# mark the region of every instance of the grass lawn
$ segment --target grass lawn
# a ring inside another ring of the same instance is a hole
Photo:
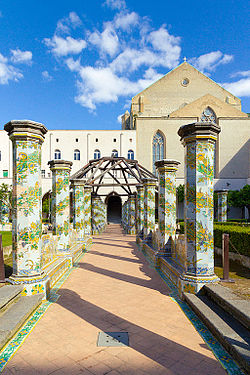
[[[5,256],[4,258],[5,272],[5,276],[8,277],[12,274],[12,254],[8,255],[10,256]],[[2,231],[0,232],[2,235],[2,241],[3,247],[12,245],[12,232],[10,231]]]
[[[0,234],[2,234],[2,241],[3,247],[12,245],[12,232],[10,231],[0,231]]]

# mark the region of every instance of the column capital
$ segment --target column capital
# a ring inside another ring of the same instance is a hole
[[[71,161],[61,160],[52,160],[48,162],[48,166],[49,165],[51,170],[68,170],[70,171],[73,163]]]
[[[181,137],[181,141],[183,141],[184,145],[187,143],[193,142],[195,140],[210,140],[215,142],[217,139],[217,135],[220,133],[221,129],[217,124],[209,122],[195,122],[197,123],[193,123],[185,125],[180,127],[178,131],[178,135]]]
[[[227,195],[228,194],[228,190],[226,189],[222,189],[220,190],[215,190],[214,192],[218,194],[223,194]]]
[[[47,129],[43,124],[29,120],[12,120],[10,121],[4,125],[4,129],[8,134],[11,140],[17,139],[18,140],[25,140],[28,138],[33,139],[37,139],[42,143],[43,143],[45,134],[46,134],[48,130]]]
[[[86,180],[80,179],[74,179],[70,180],[71,185],[74,186],[85,186],[86,184]]]
[[[143,178],[142,181],[143,181],[143,185],[151,185],[155,186],[157,182],[157,179],[153,178]]]
[[[163,159],[155,162],[155,165],[158,170],[160,170],[175,171],[178,169],[178,165],[181,163],[179,161],[172,159]]]

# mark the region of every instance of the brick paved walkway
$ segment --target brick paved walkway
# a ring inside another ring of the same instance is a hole
[[[143,256],[137,249],[134,236],[124,236],[119,225],[110,225],[106,233],[101,236],[95,237],[92,249],[82,258],[78,269],[74,270],[59,292],[60,298],[48,310],[4,370],[3,375],[20,374],[28,375],[33,374],[118,375],[169,374],[186,375],[222,375],[226,373],[179,307],[168,295],[167,286],[153,269],[149,268]],[[97,336],[99,331],[122,331],[129,331],[130,347],[97,347]]]

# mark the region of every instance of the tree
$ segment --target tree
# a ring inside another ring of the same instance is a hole
[[[176,189],[177,199],[179,203],[184,201],[184,185],[179,185]]]
[[[250,217],[250,185],[245,185],[242,189],[234,191],[229,191],[228,196],[228,205],[230,206],[242,208],[243,211],[244,207],[247,207],[248,211],[248,217]]]

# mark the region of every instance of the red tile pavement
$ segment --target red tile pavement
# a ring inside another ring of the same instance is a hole
[[[222,375],[226,373],[178,305],[169,296],[168,288],[157,273],[148,266],[143,256],[137,249],[134,236],[124,235],[119,225],[109,225],[106,233],[95,237],[93,247],[81,260],[78,268],[74,270],[59,292],[60,298],[48,310],[4,370],[2,374],[20,374],[29,375],[33,374],[118,375],[144,375],[148,374],[181,375]],[[97,339],[99,331],[125,331],[129,333],[130,347],[97,347]]]

